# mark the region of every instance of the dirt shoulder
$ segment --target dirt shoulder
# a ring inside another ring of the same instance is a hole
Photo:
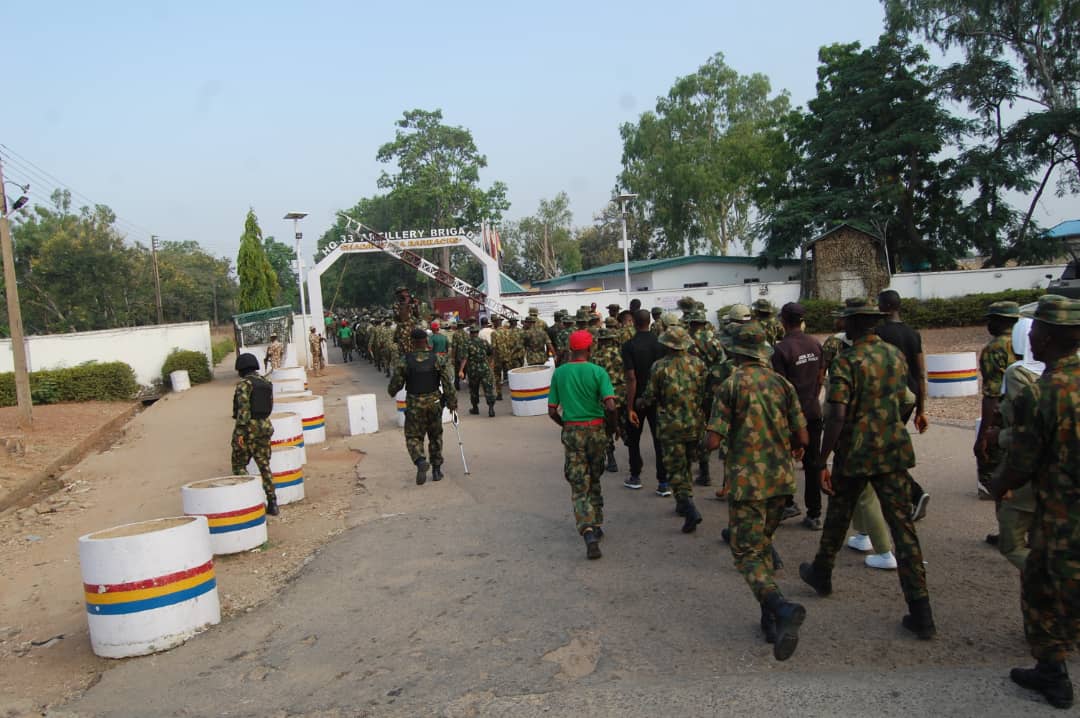
[[[103,671],[121,662],[97,658],[91,651],[82,593],[76,541],[80,535],[120,524],[182,513],[179,486],[190,481],[228,474],[231,397],[235,374],[219,370],[216,380],[181,394],[169,395],[101,439],[104,447],[58,475],[53,493],[0,513],[0,543],[6,559],[0,570],[0,716],[34,714],[97,683]],[[357,484],[357,467],[364,454],[349,449],[339,434],[309,449],[305,472],[306,500],[282,508],[282,515],[270,523],[270,541],[259,550],[215,559],[224,619],[250,610],[275,594],[320,547],[345,527],[345,516]],[[24,479],[49,461],[48,445],[61,454],[64,432],[77,443],[115,418],[116,404],[86,404],[36,408],[32,459],[15,471],[5,463],[0,475]],[[326,395],[328,427],[345,426],[342,370],[331,367],[326,376],[310,381],[313,392]],[[231,357],[221,366],[232,367]]]

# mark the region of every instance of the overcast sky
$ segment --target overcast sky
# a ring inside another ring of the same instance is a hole
[[[19,155],[4,165],[8,179],[31,182],[34,199],[44,203],[53,186],[41,169],[76,191],[76,206],[91,201],[111,206],[129,238],[147,242],[151,231],[168,240],[194,239],[214,253],[234,259],[247,208],[254,207],[264,232],[289,242],[292,229],[281,217],[291,209],[311,212],[304,224],[306,257],[333,220],[333,213],[377,192],[377,148],[394,137],[394,123],[407,108],[442,109],[446,123],[467,127],[489,162],[481,183],[502,180],[509,186],[510,219],[534,213],[540,200],[567,191],[577,224],[587,224],[608,199],[620,168],[619,125],[650,109],[677,77],[692,72],[718,50],[739,73],[762,72],[801,105],[814,94],[817,49],[825,43],[858,41],[872,45],[881,31],[882,7],[874,0],[625,2],[330,2],[62,2],[11,4],[4,12],[5,95],[0,116],[0,143]],[[1075,199],[1045,199],[1035,219],[1048,226],[1077,215]]]

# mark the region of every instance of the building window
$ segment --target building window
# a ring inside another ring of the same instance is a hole
[[[760,279],[756,277],[751,277],[753,278],[746,278],[743,280],[744,284],[756,283],[760,283]]]
[[[640,286],[642,287],[637,287],[633,290],[639,292],[647,291],[649,290],[649,286]]]
[[[706,282],[698,282],[694,283],[684,283],[683,288],[692,288],[705,287],[709,284]]]

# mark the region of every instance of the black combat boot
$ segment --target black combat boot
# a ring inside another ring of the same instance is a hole
[[[441,470],[441,466],[433,466],[431,478],[434,483],[443,479],[443,474]]]
[[[689,499],[685,498],[676,497],[676,502],[675,513],[679,516],[685,517],[687,514],[687,506],[689,502]]]
[[[773,593],[768,595],[764,605],[774,614],[776,625],[776,636],[774,644],[774,658],[779,661],[784,661],[791,657],[797,648],[799,638],[798,631],[805,619],[806,613],[805,608],[799,604],[784,600],[780,594]]]
[[[606,454],[607,459],[606,470],[607,472],[614,473],[618,471],[618,468],[614,453],[614,447],[608,447]]]
[[[494,402],[488,404],[488,417],[494,417],[495,415],[495,411]]]
[[[417,468],[416,479],[416,484],[421,485],[425,483],[427,478],[426,474],[428,467],[428,462],[423,456],[415,462]]]
[[[691,533],[695,531],[697,527],[703,520],[701,515],[696,508],[692,500],[687,498],[686,511],[684,519],[684,523],[681,529],[683,533]]]
[[[472,404],[471,408],[469,410],[469,414],[474,415],[479,415],[479,411],[478,404]]]
[[[699,473],[695,480],[695,484],[701,486],[711,486],[711,480],[708,460],[699,462]]]
[[[936,630],[928,598],[923,598],[908,603],[909,607],[909,614],[903,617],[902,624],[906,629],[915,633],[918,638],[924,640],[930,640],[936,634]]]
[[[1027,689],[1039,692],[1054,707],[1064,709],[1070,708],[1073,704],[1073,687],[1067,672],[1067,667],[1065,663],[1040,660],[1034,668],[1030,669],[1013,668],[1010,672],[1010,677],[1013,682]]]
[[[776,638],[776,618],[773,612],[763,603],[761,606],[761,614],[760,625],[767,643],[771,644],[775,644]]]
[[[268,497],[266,503],[266,513],[271,516],[278,516],[280,512],[275,494]]]
[[[599,538],[593,529],[586,529],[583,535],[587,550],[586,555],[588,559],[592,560],[600,558],[602,556],[600,548]]]
[[[818,570],[814,564],[810,563],[801,563],[799,569],[799,574],[803,581],[815,589],[819,596],[826,596],[830,595],[832,590],[831,579],[831,573],[826,573]]]

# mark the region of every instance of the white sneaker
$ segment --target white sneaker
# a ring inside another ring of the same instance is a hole
[[[897,569],[897,561],[891,551],[881,554],[875,554],[866,556],[865,563],[868,567],[873,568],[887,570],[893,570]]]
[[[873,548],[869,535],[860,533],[854,535],[849,538],[847,543],[848,547],[854,550],[862,552],[870,552]]]

